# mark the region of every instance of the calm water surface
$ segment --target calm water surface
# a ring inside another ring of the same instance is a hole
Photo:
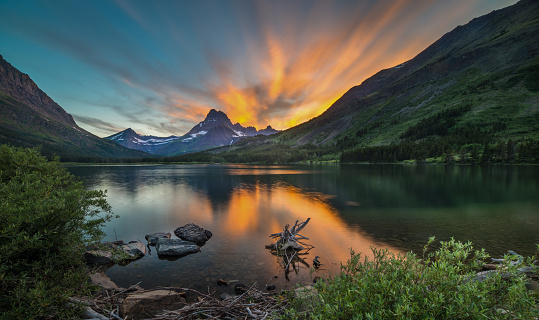
[[[420,251],[431,235],[445,241],[451,237],[463,241],[471,241],[478,247],[483,247],[495,257],[511,249],[525,255],[533,255],[539,239],[539,166],[494,166],[490,167],[374,165],[308,166],[192,165],[146,165],[142,166],[79,166],[67,168],[71,173],[84,178],[88,189],[108,189],[108,201],[120,217],[107,224],[105,240],[143,240],[146,234],[156,232],[172,232],[178,227],[191,222],[211,231],[214,235],[199,252],[173,261],[158,259],[154,248],[148,256],[126,266],[115,266],[106,272],[118,285],[126,287],[140,281],[142,287],[169,286],[188,287],[219,292],[231,289],[217,287],[216,279],[236,280],[249,285],[256,281],[258,285],[275,284],[280,288],[291,288],[296,282],[309,283],[316,275],[337,273],[341,262],[349,257],[350,247],[369,256],[371,246],[388,249],[394,252]],[[285,224],[308,218],[312,220],[302,232],[314,247],[304,259],[308,265],[300,264],[286,276],[280,268],[278,259],[264,247],[272,242],[268,234],[279,232]],[[322,270],[310,274],[310,265],[317,254],[324,265]]]

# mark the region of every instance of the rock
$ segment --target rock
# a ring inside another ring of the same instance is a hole
[[[266,290],[275,290],[276,288],[276,286],[274,285],[268,285],[266,288]]]
[[[484,264],[482,267],[482,268],[484,271],[489,270],[496,270],[499,265],[495,264]]]
[[[113,258],[112,253],[106,251],[100,250],[89,250],[91,251],[86,251],[84,254],[84,259],[87,264],[94,265],[110,265],[115,264],[115,262]]]
[[[120,306],[120,316],[125,319],[143,319],[152,318],[157,314],[165,310],[175,310],[180,308],[185,305],[185,300],[182,296],[186,293],[179,293],[167,290],[154,290],[141,293],[132,294],[126,297]]]
[[[163,238],[170,239],[171,237],[171,233],[159,232],[155,233],[153,233],[151,234],[145,235],[145,238],[150,246],[154,246],[156,245],[159,238]]]
[[[178,237],[183,240],[192,242],[200,246],[204,245],[208,239],[209,240],[212,236],[212,233],[208,230],[206,230],[193,223],[177,228],[173,233]]]
[[[217,279],[217,285],[222,286],[228,286],[228,282],[224,281],[226,280],[219,279],[218,281]]]
[[[118,286],[112,281],[111,281],[109,277],[103,273],[91,273],[93,274],[89,274],[90,279],[93,284],[101,287],[106,290],[111,290],[118,289]]]
[[[182,256],[198,252],[201,250],[197,245],[192,242],[186,241],[179,239],[175,239],[159,238],[157,243],[156,248],[158,255],[171,256]]]
[[[239,283],[234,286],[235,292],[237,294],[241,294],[245,293],[250,288],[245,285],[240,283]]]
[[[129,256],[135,258],[133,259],[138,259],[146,254],[146,246],[140,241],[131,241],[127,244],[122,244],[117,247],[125,251]]]
[[[536,281],[529,279],[527,279],[527,283],[525,285],[528,290],[533,291],[538,294],[539,294],[539,283]]]

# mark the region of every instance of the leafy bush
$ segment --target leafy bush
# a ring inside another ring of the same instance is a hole
[[[528,292],[523,283],[523,274],[516,271],[516,267],[507,263],[505,273],[511,274],[511,280],[502,280],[502,274],[498,272],[481,282],[473,280],[477,270],[488,255],[483,250],[474,252],[471,243],[463,244],[453,240],[441,243],[440,249],[428,254],[426,245],[423,260],[411,252],[404,255],[396,255],[384,250],[373,249],[374,259],[362,258],[362,255],[351,252],[351,258],[346,265],[342,265],[341,272],[338,276],[316,284],[319,295],[299,297],[295,302],[295,307],[291,308],[283,318],[289,319],[442,319],[532,319],[539,315],[534,299]],[[301,311],[307,306],[308,311]],[[429,245],[435,239],[431,238]]]
[[[69,296],[86,287],[85,272],[82,254],[86,243],[98,240],[102,235],[101,228],[105,222],[111,219],[111,209],[105,199],[105,191],[86,191],[81,183],[60,166],[57,160],[48,161],[34,149],[21,149],[0,144],[0,310],[7,319],[15,319],[65,318],[70,316],[78,310],[65,309],[65,302]]]

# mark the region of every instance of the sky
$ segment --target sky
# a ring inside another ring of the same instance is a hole
[[[269,125],[277,129],[286,129],[318,116],[351,87],[357,85],[380,70],[398,65],[412,58],[446,33],[474,18],[518,2],[514,0],[371,0],[335,1],[268,0],[260,1],[235,0],[177,1],[167,0],[65,1],[0,0],[0,54],[17,69],[28,74],[40,88],[75,118],[78,125],[102,138],[130,127],[141,134],[162,136],[182,135],[203,119],[212,108],[225,112],[232,122],[261,129]]]

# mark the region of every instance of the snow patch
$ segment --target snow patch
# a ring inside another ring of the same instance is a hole
[[[192,133],[190,136],[190,137],[180,140],[183,142],[189,142],[195,138],[200,135],[204,135],[208,132],[206,131],[200,131],[196,133]]]
[[[176,137],[172,138],[168,138],[158,139],[152,138],[145,140],[140,139],[136,137],[134,137],[134,143],[136,143],[142,145],[159,145],[166,144],[175,140],[179,138]]]
[[[109,138],[110,140],[114,140],[123,141],[123,139],[121,140],[117,140],[123,136],[124,132],[122,132],[120,133],[115,135]]]
[[[235,137],[241,137],[246,135],[243,133],[244,132],[234,130],[234,131],[236,135],[232,136]]]

